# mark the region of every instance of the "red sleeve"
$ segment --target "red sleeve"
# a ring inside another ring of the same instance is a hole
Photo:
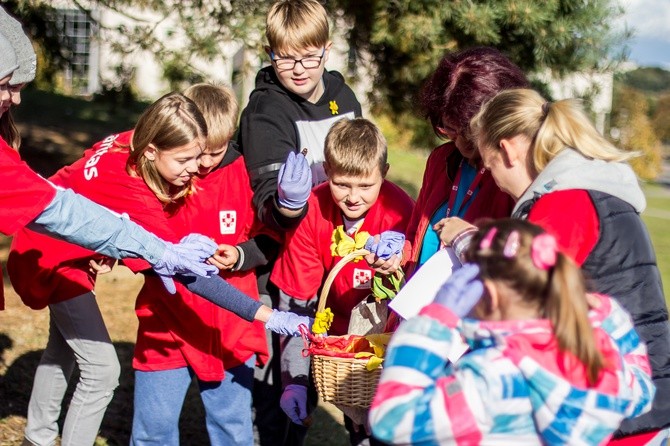
[[[320,239],[317,233],[317,225],[321,211],[313,193],[309,201],[309,209],[307,215],[293,231],[287,235],[283,249],[275,264],[271,276],[271,281],[280,289],[287,294],[298,299],[308,300],[316,294],[323,280],[325,269],[322,263],[319,250],[320,244]]]
[[[528,217],[529,221],[540,226],[549,233],[555,236],[561,250],[575,260],[578,265],[582,265],[595,246],[599,236],[599,219],[594,205],[586,190],[565,190],[550,193],[543,196],[533,205]]]
[[[55,197],[56,189],[44,179],[30,169],[28,165],[20,159],[18,152],[14,150],[0,138],[0,177],[5,179],[0,181],[2,185],[0,189],[0,233],[11,235],[35,219]]]
[[[421,187],[406,228],[404,232],[407,240],[411,243],[416,243],[415,239],[419,224],[424,213],[430,212],[435,210],[427,210],[427,204],[428,198],[433,192],[433,188],[437,186],[435,184],[436,172],[440,169],[446,169],[446,158],[443,154],[444,151],[441,146],[434,149],[428,158],[424,170],[423,178]],[[408,260],[411,253],[411,245],[410,250],[407,257]]]

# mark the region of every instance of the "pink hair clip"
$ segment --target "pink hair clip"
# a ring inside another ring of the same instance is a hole
[[[511,258],[515,256],[518,251],[520,244],[520,236],[518,231],[514,230],[509,235],[505,243],[503,250],[503,255],[507,258]]]
[[[479,246],[480,250],[485,250],[490,249],[493,240],[497,232],[497,228],[492,226],[481,241]]]
[[[557,244],[556,240],[551,234],[543,233],[533,238],[531,246],[531,258],[534,264],[538,269],[547,270],[552,267],[555,266],[557,257]]]

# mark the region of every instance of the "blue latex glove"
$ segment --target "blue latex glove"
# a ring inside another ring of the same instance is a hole
[[[308,390],[306,386],[297,384],[288,384],[284,390],[280,399],[280,407],[286,414],[290,418],[292,422],[302,426],[303,424],[303,420],[308,417],[307,408],[307,392]]]
[[[394,231],[383,231],[378,237],[380,237],[376,241],[374,236],[370,236],[366,242],[364,248],[374,254],[378,257],[387,260],[394,255],[401,255],[404,246],[405,238],[404,234]]]
[[[300,209],[305,206],[310,194],[312,186],[312,173],[308,162],[305,156],[301,153],[290,152],[286,162],[281,166],[278,176],[278,203],[283,207],[293,210]]]
[[[472,309],[482,297],[484,290],[483,282],[478,278],[479,268],[476,264],[467,263],[457,270],[456,270],[438,292],[433,302],[443,305],[448,308],[456,315],[460,318],[462,318],[469,314]]]
[[[308,317],[285,311],[273,310],[268,320],[265,325],[266,329],[281,335],[290,336],[300,336],[301,334],[299,328],[300,325],[306,325],[307,327],[311,327],[313,323],[313,318]]]
[[[216,252],[218,247],[216,243],[208,237],[198,234],[190,234],[182,239],[179,244],[166,243],[166,248],[161,258],[152,265],[154,270],[159,276],[167,290],[172,294],[176,293],[176,288],[172,276],[176,274],[187,274],[208,277],[218,273],[218,267],[203,262]]]

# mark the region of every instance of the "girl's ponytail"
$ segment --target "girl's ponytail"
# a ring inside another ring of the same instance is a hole
[[[589,384],[593,384],[597,381],[601,371],[605,366],[603,357],[598,348],[591,323],[588,317],[589,306],[586,299],[584,281],[580,271],[571,259],[558,252],[555,264],[549,274],[545,307],[545,315],[552,323],[557,340],[561,351],[572,353],[586,367]]]
[[[481,278],[496,281],[515,291],[528,306],[536,308],[539,315],[551,321],[560,352],[569,354],[584,365],[589,383],[595,384],[605,364],[604,359],[598,348],[594,332],[588,316],[589,307],[582,273],[571,259],[559,252],[556,239],[537,226],[525,220],[501,219],[482,225],[478,234],[474,236],[465,258],[479,265]]]

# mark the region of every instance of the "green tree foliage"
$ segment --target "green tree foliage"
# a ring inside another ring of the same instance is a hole
[[[612,127],[618,129],[619,133],[618,144],[622,149],[638,152],[640,156],[633,159],[631,163],[637,174],[644,179],[655,179],[660,172],[662,160],[661,144],[648,117],[649,104],[645,95],[639,91],[629,87],[617,85],[614,92],[613,101]]]
[[[529,73],[548,68],[558,74],[597,67],[603,63],[603,56],[608,54],[627,37],[627,33],[616,32],[610,24],[621,12],[617,2],[605,0],[584,1],[580,0],[455,0],[446,2],[439,0],[373,0],[362,2],[355,0],[333,0],[331,7],[341,9],[353,24],[350,33],[350,42],[355,49],[368,51],[377,67],[373,99],[390,104],[395,112],[412,108],[412,98],[423,80],[431,72],[445,52],[480,45],[493,46],[508,54],[517,64]]]

